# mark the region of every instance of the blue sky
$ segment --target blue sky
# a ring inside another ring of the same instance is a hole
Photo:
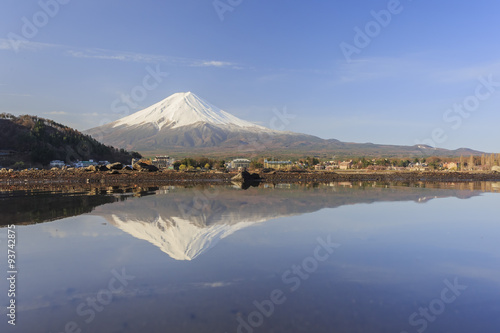
[[[298,1],[218,0],[216,10],[213,0],[171,0],[167,1],[95,0],[3,0],[0,7],[0,112],[38,115],[84,130],[121,117],[115,107],[135,92],[126,109],[132,113],[159,101],[176,92],[191,91],[215,105],[241,118],[269,127],[275,110],[286,110],[295,117],[285,124],[285,129],[345,141],[412,145],[420,142],[446,148],[468,147],[489,152],[500,152],[500,44],[498,40],[500,2],[492,0],[472,2],[416,0]],[[144,89],[144,80],[152,70],[160,72],[159,80],[147,79],[148,89]]]

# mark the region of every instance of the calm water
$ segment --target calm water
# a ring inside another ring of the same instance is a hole
[[[7,276],[7,224],[16,223],[16,327],[7,324],[8,284],[5,278],[0,281],[1,332],[366,332],[498,332],[500,325],[500,220],[499,215],[500,183],[395,186],[341,183],[315,186],[283,185],[242,189],[227,187],[105,189],[51,193],[4,193],[0,196],[1,246],[0,257],[3,276]]]

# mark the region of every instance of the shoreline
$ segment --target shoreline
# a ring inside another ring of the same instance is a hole
[[[60,170],[21,170],[23,171],[4,172],[0,173],[0,190],[14,190],[24,188],[60,185],[71,185],[75,186],[89,184],[114,185],[179,185],[202,184],[212,185],[221,184],[232,184],[231,178],[238,172],[178,172],[174,171],[154,172],[120,171],[117,175],[106,172],[88,172],[81,170],[70,171]],[[400,171],[370,171],[360,170],[354,171],[350,170],[337,172],[325,171],[298,172],[276,171],[268,173],[260,173],[261,179],[259,183],[312,183],[366,181],[389,182],[473,182],[500,181],[500,172],[458,172],[436,171],[432,172]]]

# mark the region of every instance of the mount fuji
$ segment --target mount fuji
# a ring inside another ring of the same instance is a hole
[[[267,137],[287,134],[287,132],[275,131],[238,118],[207,102],[191,92],[174,94],[163,100],[147,108],[108,124],[88,130],[86,133],[109,145],[122,148],[147,151],[162,150],[170,150],[174,148],[188,149],[193,148],[213,147],[236,148],[249,143],[265,134]]]
[[[380,145],[369,143],[347,143],[332,139],[327,140],[311,135],[270,129],[239,118],[209,103],[191,92],[176,93],[151,106],[113,122],[87,130],[85,133],[104,143],[115,147],[146,152],[190,152],[207,154],[214,153],[246,155],[250,153],[287,153],[296,152],[304,154],[321,153],[330,156],[334,154],[340,155],[391,156],[464,155],[482,153],[464,148],[456,150],[437,149],[423,145],[408,146]]]

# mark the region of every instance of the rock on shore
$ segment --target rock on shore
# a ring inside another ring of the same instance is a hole
[[[135,164],[134,163],[133,168],[134,170],[144,172],[155,172],[159,170],[156,166],[147,164],[145,163],[139,162]]]
[[[255,173],[250,174],[249,172],[245,171],[238,173],[237,175],[231,178],[232,181],[239,182],[252,182],[261,180],[261,176],[260,178],[259,174]]]

